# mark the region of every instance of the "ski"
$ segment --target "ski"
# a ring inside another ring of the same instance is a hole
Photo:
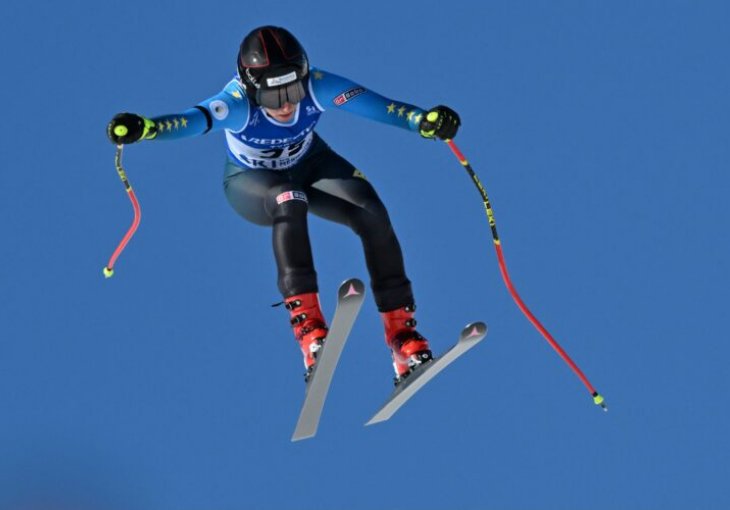
[[[337,364],[349,334],[365,298],[365,285],[358,279],[348,279],[339,286],[336,310],[327,336],[321,349],[317,354],[316,362],[307,382],[305,397],[291,441],[297,441],[313,437],[316,434],[324,404],[334,373]]]
[[[477,344],[487,335],[487,325],[481,322],[475,322],[464,327],[459,336],[459,341],[441,356],[431,361],[426,362],[419,366],[401,382],[397,385],[389,398],[380,409],[365,425],[371,425],[388,420],[414,395],[426,384],[450,364]]]

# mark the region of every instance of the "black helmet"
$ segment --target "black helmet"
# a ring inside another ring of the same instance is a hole
[[[308,59],[303,48],[296,38],[285,29],[273,26],[265,26],[254,29],[242,41],[238,56],[238,74],[249,98],[259,105],[274,109],[280,108],[286,103],[296,104],[306,96],[303,81],[309,71]]]

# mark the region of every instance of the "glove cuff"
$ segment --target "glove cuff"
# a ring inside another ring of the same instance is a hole
[[[141,139],[149,140],[154,139],[157,135],[157,128],[155,122],[145,117],[142,117],[144,124],[143,130],[142,134]]]

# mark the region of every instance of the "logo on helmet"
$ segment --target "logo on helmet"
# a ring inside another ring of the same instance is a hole
[[[241,81],[244,88],[244,89],[248,90],[247,85],[249,84],[253,85],[256,89],[259,89],[261,85],[260,84],[249,68],[245,68],[245,75],[248,80],[244,81],[242,77]]]
[[[293,71],[283,76],[268,78],[266,80],[266,85],[269,87],[273,87],[283,85],[297,80],[297,72]]]

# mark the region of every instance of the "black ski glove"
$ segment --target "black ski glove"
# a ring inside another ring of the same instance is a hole
[[[107,135],[113,144],[128,144],[137,142],[143,139],[153,139],[157,134],[155,123],[149,119],[132,113],[124,113],[116,114],[107,126]]]
[[[442,105],[433,108],[426,113],[419,124],[419,133],[425,138],[452,139],[456,134],[461,123],[458,115],[454,110]]]

